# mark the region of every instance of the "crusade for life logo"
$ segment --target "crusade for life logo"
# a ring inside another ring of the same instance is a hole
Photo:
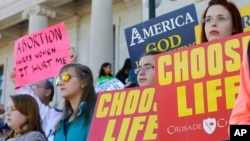
[[[215,132],[216,128],[228,128],[228,120],[226,118],[222,117],[217,119],[216,118],[212,118],[208,117],[210,118],[202,119],[204,120],[197,123],[187,124],[179,126],[175,125],[170,125],[166,130],[168,134],[172,134],[186,132],[199,131],[203,129],[207,134],[213,134]]]
[[[214,118],[206,118],[208,119],[204,119],[203,122],[203,129],[204,129],[206,133],[211,134],[215,131],[216,127],[216,119]]]

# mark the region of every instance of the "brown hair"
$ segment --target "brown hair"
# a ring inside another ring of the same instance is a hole
[[[29,132],[32,131],[36,131],[41,132],[44,136],[44,132],[42,128],[42,121],[40,116],[39,109],[37,102],[32,96],[25,94],[21,94],[17,95],[11,95],[10,97],[12,101],[13,102],[16,109],[17,110],[22,114],[27,117],[27,122],[23,123],[20,128],[21,129],[20,134],[24,134]],[[13,137],[14,135],[14,131],[10,133],[9,137]],[[27,125],[27,128],[23,129],[24,125]]]
[[[67,64],[62,67],[59,73],[60,74],[69,68],[74,68],[75,71],[79,79],[83,80],[84,82],[85,83],[83,92],[81,96],[80,102],[86,102],[86,110],[81,112],[84,112],[85,118],[84,125],[86,125],[90,124],[90,120],[91,121],[94,108],[96,101],[96,95],[93,83],[93,76],[92,72],[89,67],[86,66],[81,64],[75,63],[69,63],[71,64]],[[72,108],[70,103],[66,98],[65,100],[64,107],[63,112],[64,110],[64,116],[61,118],[63,118],[67,115],[69,111],[72,111]],[[76,118],[76,116],[79,112],[79,108],[78,111],[75,112],[73,117]]]
[[[156,50],[151,50],[151,51],[144,53],[141,57],[152,55],[156,55],[164,52]]]
[[[243,26],[241,21],[241,17],[240,13],[238,9],[235,5],[235,4],[229,1],[225,0],[211,0],[208,4],[208,5],[203,14],[202,15],[202,20],[204,20],[206,16],[208,9],[212,6],[217,5],[221,5],[227,9],[232,17],[232,20],[233,26],[235,30],[236,31],[232,33],[232,35],[240,33],[244,32],[243,31]],[[201,43],[206,42],[208,41],[206,37],[204,28],[206,23],[202,22],[201,39]]]

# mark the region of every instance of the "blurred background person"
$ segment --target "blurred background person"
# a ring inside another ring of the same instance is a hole
[[[8,126],[6,122],[5,122],[3,117],[1,118],[0,119],[0,137],[6,136],[9,131],[11,130]],[[3,104],[0,104],[0,113],[2,116],[5,112],[5,108]]]
[[[131,71],[130,69],[129,73],[125,86],[125,88],[130,88],[138,86],[137,83],[136,76],[134,71],[135,70],[131,68]]]
[[[106,62],[102,64],[100,69],[99,72],[97,83],[99,85],[101,85],[114,78],[114,76],[112,74],[112,65],[108,62]]]
[[[129,71],[131,70],[132,66],[131,67],[131,62],[130,58],[126,58],[124,62],[123,67],[120,69],[116,75],[116,78],[120,80],[123,84],[126,84],[127,79],[129,75]]]
[[[239,92],[236,99],[229,121],[230,124],[245,124],[249,125],[250,123],[250,83],[250,73],[249,69],[250,55],[250,42],[249,40],[247,51],[248,52],[244,54],[241,68],[240,73],[240,79]]]
[[[42,103],[48,106],[49,106],[50,102],[53,100],[54,92],[54,87],[52,83],[49,79],[44,79],[46,80],[42,80],[37,82],[30,85],[30,87],[33,91],[36,96],[40,99]]]

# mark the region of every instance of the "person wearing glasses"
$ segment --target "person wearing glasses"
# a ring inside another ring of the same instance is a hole
[[[36,96],[40,99],[42,103],[48,106],[49,106],[49,103],[53,100],[54,92],[54,87],[51,81],[47,79],[43,80],[42,80],[30,85],[30,87],[33,91]]]
[[[0,138],[0,141],[47,141],[46,136],[45,138],[44,132],[42,128],[41,119],[39,112],[39,108],[37,102],[32,96],[25,94],[22,95],[10,95],[10,100],[9,100],[7,105],[5,115],[6,113],[6,121],[8,125],[12,130],[7,136]]]
[[[86,141],[87,139],[94,110],[96,102],[96,95],[93,82],[93,75],[91,70],[86,66],[81,64],[75,63],[70,63],[72,64],[67,64],[62,67],[56,80],[56,83],[59,88],[61,92],[61,96],[66,101],[64,102],[63,115],[57,126],[54,137],[54,141],[60,141],[65,140],[70,141],[77,140],[82,141]]]
[[[221,38],[236,34],[241,33],[243,32],[243,28],[241,20],[241,16],[239,11],[235,4],[227,0],[211,0],[208,4],[207,8],[205,9],[203,14],[202,15],[202,22],[201,39],[201,43],[205,42],[210,41]]]
[[[135,73],[137,76],[137,82],[139,86],[143,86],[154,85],[155,83],[155,69],[154,55],[161,53],[160,51],[151,51],[146,53],[140,58],[138,68],[135,69]]]
[[[243,32],[243,27],[241,17],[239,10],[235,4],[230,1],[226,0],[211,0],[208,4],[207,8],[205,9],[203,14],[202,15],[202,22],[201,39],[201,43],[216,40],[225,37],[241,33]],[[240,115],[246,111],[242,110],[245,108],[241,108],[237,109],[237,107],[235,111],[234,109],[231,116],[229,120],[230,124],[235,124],[236,122],[236,115]],[[236,106],[239,107],[241,106]]]

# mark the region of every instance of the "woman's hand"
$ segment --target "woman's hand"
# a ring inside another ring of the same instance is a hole
[[[71,60],[72,58],[71,62],[77,62],[77,58],[76,51],[74,47],[70,47],[69,49],[69,53]]]

